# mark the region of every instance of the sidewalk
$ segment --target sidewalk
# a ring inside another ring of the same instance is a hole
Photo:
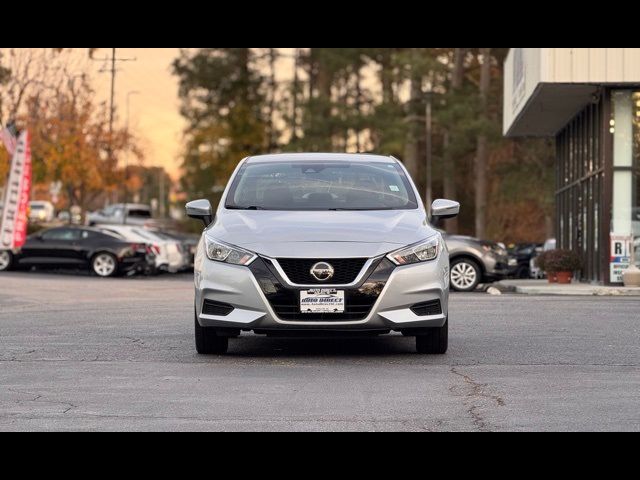
[[[640,296],[640,287],[629,288],[621,286],[604,286],[581,283],[574,283],[567,285],[549,284],[547,280],[504,280],[494,285],[500,288],[512,292],[530,295],[541,295],[596,296]]]

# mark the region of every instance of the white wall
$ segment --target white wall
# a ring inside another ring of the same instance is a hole
[[[504,68],[504,104],[503,127],[505,134],[514,120],[520,113],[533,94],[536,88],[541,81],[541,48],[521,48],[524,65],[524,76],[523,83],[514,91],[514,79],[515,75],[514,58],[518,53],[516,48],[511,48],[506,60]]]
[[[523,90],[514,91],[514,78],[517,68],[513,58],[519,54],[516,48],[512,48],[505,62],[503,128],[505,135],[520,116],[526,115],[529,110],[536,108],[535,95],[543,84],[547,93],[555,85],[577,85],[640,84],[640,48],[521,48],[524,64],[524,83]]]

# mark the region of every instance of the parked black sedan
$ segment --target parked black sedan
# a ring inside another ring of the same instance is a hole
[[[116,236],[86,227],[65,226],[42,231],[30,236],[24,246],[16,252],[0,251],[0,271],[14,268],[18,269],[35,267],[89,269],[99,277],[109,277],[134,271],[145,271],[148,259],[148,251],[146,245],[128,242]]]

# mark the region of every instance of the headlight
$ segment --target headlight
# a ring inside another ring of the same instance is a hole
[[[233,246],[227,245],[205,236],[206,255],[210,260],[237,265],[248,265],[256,259],[257,255],[249,251]]]
[[[439,234],[424,241],[419,243],[388,254],[387,258],[397,265],[405,265],[433,260],[437,258],[443,247],[442,242],[442,238]]]

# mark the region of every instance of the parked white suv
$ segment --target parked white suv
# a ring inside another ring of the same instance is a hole
[[[55,209],[54,205],[50,202],[46,201],[32,201],[29,205],[29,221],[35,223],[48,223],[53,221],[55,217]]]

